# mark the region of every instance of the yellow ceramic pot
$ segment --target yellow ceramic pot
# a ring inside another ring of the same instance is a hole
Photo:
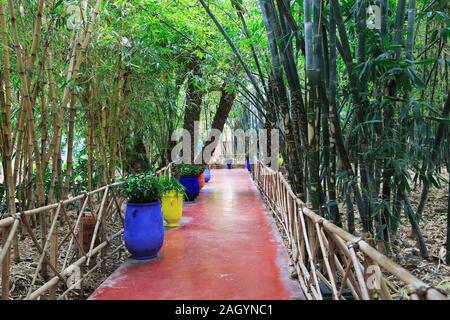
[[[163,195],[162,200],[162,210],[164,219],[167,223],[166,227],[179,227],[179,222],[182,216],[183,206],[183,194],[177,194],[176,191],[171,191]]]
[[[277,161],[278,159],[278,166],[281,167],[283,165],[284,161],[282,156],[280,155],[279,154]]]

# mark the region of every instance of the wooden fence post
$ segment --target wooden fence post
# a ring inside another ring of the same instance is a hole
[[[50,262],[57,270],[58,264],[58,228],[56,223],[56,227],[52,229],[52,231],[50,241]],[[49,297],[52,301],[56,298],[56,286],[53,286],[49,291]],[[51,218],[53,222],[53,218],[54,220],[56,214],[54,209],[52,211]],[[52,271],[52,276],[56,276],[57,275],[53,272]],[[61,222],[62,224],[62,219]]]
[[[10,251],[9,249],[5,256],[1,266],[2,274],[1,276],[2,282],[1,281],[2,287],[2,300],[9,300],[10,282],[10,274],[11,256]],[[2,250],[6,244],[9,232],[11,231],[11,227],[7,227],[2,229]]]

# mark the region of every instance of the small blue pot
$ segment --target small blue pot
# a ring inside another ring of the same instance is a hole
[[[204,176],[206,184],[207,183],[210,181],[211,177],[211,173],[209,169],[209,168],[206,167],[204,171]]]
[[[180,182],[186,189],[185,194],[186,192],[187,200],[190,201],[194,201],[198,196],[200,192],[200,188],[199,179],[197,176],[192,176],[190,177],[182,177],[180,178]]]
[[[231,160],[227,160],[226,164],[228,169],[231,169],[232,163],[232,161]]]
[[[246,159],[246,166],[248,171],[251,172],[251,164],[249,159]]]
[[[143,260],[156,258],[164,242],[164,226],[160,200],[155,202],[147,203],[127,203],[124,225],[124,236],[125,246],[132,255],[132,258],[138,260]]]

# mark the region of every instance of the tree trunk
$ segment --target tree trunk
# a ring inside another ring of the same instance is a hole
[[[197,157],[202,157],[203,164],[207,164],[210,156],[212,156],[217,145],[219,141],[219,137],[213,134],[212,130],[217,130],[220,132],[222,132],[236,97],[236,93],[234,89],[229,87],[227,82],[223,82],[221,89],[221,96],[218,107],[214,116],[213,121],[211,126],[211,130],[201,152]],[[204,159],[203,155],[206,149],[208,149],[207,156],[209,158]],[[199,162],[198,158],[196,162]]]
[[[192,73],[188,79],[188,86],[186,92],[186,99],[184,120],[184,124],[183,128],[189,132],[191,138],[190,155],[191,162],[194,163],[195,157],[196,156],[195,152],[197,144],[196,138],[197,138],[195,134],[196,130],[195,125],[199,122],[200,118],[201,111],[201,107],[203,96],[203,91],[200,86],[202,75],[200,60],[194,55],[191,65],[190,69]]]

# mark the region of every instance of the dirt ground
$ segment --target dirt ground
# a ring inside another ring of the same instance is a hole
[[[434,188],[430,190],[429,198],[420,224],[430,257],[429,260],[422,259],[416,241],[411,235],[411,229],[409,224],[404,220],[399,230],[399,234],[397,238],[394,242],[394,249],[395,253],[393,259],[426,283],[445,290],[450,293],[450,267],[445,264],[446,248],[447,216],[448,196],[448,185],[443,184],[443,188],[439,189]],[[416,208],[419,200],[421,188],[416,188],[412,195],[411,203]]]

